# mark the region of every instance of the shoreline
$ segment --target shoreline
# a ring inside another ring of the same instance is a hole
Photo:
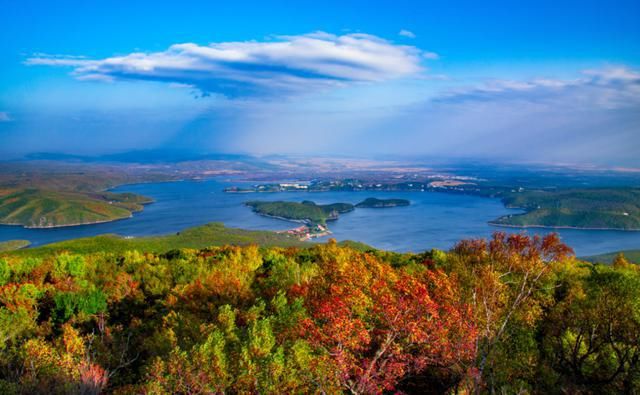
[[[130,216],[106,220],[82,223],[66,224],[60,225],[38,226],[31,226],[15,223],[0,223],[0,225],[5,226],[14,226],[21,227],[25,229],[51,229],[69,227],[75,227],[88,225],[92,225],[106,223],[129,219],[133,217],[133,212]],[[141,212],[140,210],[135,212]]]
[[[289,219],[289,218],[272,215],[268,214],[260,213],[256,211],[252,210],[254,214],[268,218],[276,219],[288,222],[299,223],[306,225],[310,225],[310,221],[306,220]]]
[[[610,231],[635,232],[640,232],[640,228],[625,229],[623,228],[599,227],[587,227],[565,226],[533,225],[522,225],[502,224],[489,221],[488,224],[492,226],[498,227],[513,228],[520,228],[525,229],[530,228],[553,229],[585,230]]]
[[[319,238],[328,236],[332,234],[332,233],[325,225],[324,230],[317,232],[312,232],[310,227],[308,224],[304,224],[296,228],[289,229],[280,231],[275,231],[275,233],[289,236],[295,237],[300,241],[309,241],[315,238]]]
[[[27,225],[19,223],[12,223],[0,222],[0,226],[17,226],[26,229],[51,229],[69,227],[76,227],[80,226],[101,224],[123,220],[132,218],[135,213],[143,212],[146,205],[152,204],[156,202],[156,200],[152,198],[148,201],[134,203],[142,206],[138,209],[130,209],[121,207],[131,213],[127,216],[104,220],[88,222],[54,225],[43,226],[31,225]],[[102,192],[110,192],[110,189],[117,188],[118,186],[112,188],[99,191]],[[127,192],[139,196],[148,197],[131,192]],[[78,193],[85,194],[80,192],[73,192]],[[119,192],[111,192],[115,194]],[[95,200],[100,200],[98,199],[92,198]]]
[[[312,221],[305,219],[292,219],[284,217],[267,214],[258,212],[252,209],[252,212],[260,216],[262,216],[268,218],[276,219],[288,222],[299,223],[307,225],[309,225],[313,223]],[[335,221],[339,219],[339,215],[335,217],[330,217],[325,220],[327,222]],[[351,212],[354,210],[351,210],[347,212]]]

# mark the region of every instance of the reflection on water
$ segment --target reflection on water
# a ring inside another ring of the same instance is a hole
[[[294,224],[257,215],[241,203],[247,200],[289,200],[293,201],[312,200],[318,203],[350,202],[355,204],[367,197],[392,198],[403,198],[411,201],[411,206],[382,209],[359,209],[343,215],[329,226],[337,240],[351,239],[363,242],[379,248],[397,251],[420,251],[432,248],[448,249],[459,239],[475,237],[489,237],[495,230],[518,231],[512,228],[498,228],[488,225],[487,221],[515,210],[505,209],[499,200],[471,196],[424,192],[291,192],[260,194],[232,194],[221,192],[229,183],[212,180],[198,182],[194,181],[120,186],[115,191],[134,192],[154,198],[156,202],[147,206],[143,212],[134,214],[133,218],[109,223],[56,229],[26,229],[14,226],[0,226],[0,241],[14,239],[26,239],[37,245],[68,239],[111,233],[127,236],[138,236],[174,233],[185,228],[215,221],[224,223],[228,226],[256,230],[280,230],[294,227]],[[588,255],[624,249],[640,248],[640,232],[580,230],[563,229],[558,231],[565,242],[574,248],[578,255]],[[529,233],[545,234],[550,231],[543,229],[528,229]]]

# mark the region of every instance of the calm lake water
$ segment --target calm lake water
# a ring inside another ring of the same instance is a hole
[[[334,237],[339,240],[351,239],[363,242],[378,248],[396,251],[420,251],[433,248],[448,249],[458,240],[466,238],[488,237],[496,230],[515,232],[524,231],[512,228],[499,228],[488,225],[487,221],[502,215],[519,211],[504,208],[499,200],[472,196],[424,192],[291,192],[260,194],[234,194],[221,192],[226,186],[239,184],[212,180],[147,184],[126,185],[113,190],[117,192],[129,191],[152,197],[156,202],[147,206],[143,212],[134,214],[133,218],[109,223],[64,228],[44,229],[26,229],[15,226],[0,226],[0,241],[15,239],[28,239],[36,246],[62,240],[111,233],[127,236],[139,236],[175,233],[185,228],[199,225],[209,222],[224,222],[227,226],[255,230],[282,230],[297,226],[289,222],[258,216],[241,203],[248,200],[286,200],[293,201],[312,200],[318,203],[350,202],[355,204],[367,197],[390,198],[403,198],[411,201],[411,206],[382,209],[357,209],[353,212],[345,214],[329,225]],[[640,248],[640,232],[581,230],[557,230],[565,242],[574,248],[578,255],[583,256],[619,250]],[[543,229],[527,229],[528,233],[546,234],[550,231]]]

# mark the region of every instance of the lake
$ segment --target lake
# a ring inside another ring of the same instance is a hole
[[[227,226],[255,230],[281,230],[298,226],[292,223],[257,215],[241,203],[248,200],[285,200],[294,201],[311,200],[322,204],[340,202],[358,203],[368,197],[387,198],[403,198],[411,201],[411,206],[382,209],[357,209],[353,212],[341,215],[339,219],[329,224],[333,237],[339,240],[349,239],[363,242],[378,248],[396,251],[420,251],[433,248],[448,249],[457,241],[466,238],[488,237],[497,230],[516,232],[523,230],[490,226],[487,222],[502,215],[520,212],[505,208],[499,200],[474,196],[427,192],[297,192],[236,194],[223,192],[224,187],[240,184],[215,180],[126,185],[115,188],[115,192],[132,192],[152,197],[156,202],[146,206],[144,211],[134,214],[133,218],[108,223],[51,229],[26,229],[16,226],[0,226],[0,241],[15,239],[29,239],[35,246],[62,240],[111,233],[134,237],[174,233],[186,228],[210,222],[224,222]],[[581,256],[596,254],[619,250],[640,248],[640,232],[560,229],[557,233]],[[528,233],[544,234],[550,231],[546,229],[527,229]]]

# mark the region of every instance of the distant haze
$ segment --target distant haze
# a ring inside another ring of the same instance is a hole
[[[126,10],[106,5],[50,4],[26,1],[6,4],[0,16],[0,24],[10,40],[0,42],[0,157],[15,158],[38,151],[85,155],[101,155],[136,150],[165,149],[214,153],[444,157],[640,166],[640,7],[638,2],[557,4],[553,2],[536,2],[536,6],[504,10],[506,5],[470,3],[458,6],[387,2],[373,9],[369,3],[300,3],[299,7],[254,2],[239,6],[204,3],[187,7],[142,2]]]

